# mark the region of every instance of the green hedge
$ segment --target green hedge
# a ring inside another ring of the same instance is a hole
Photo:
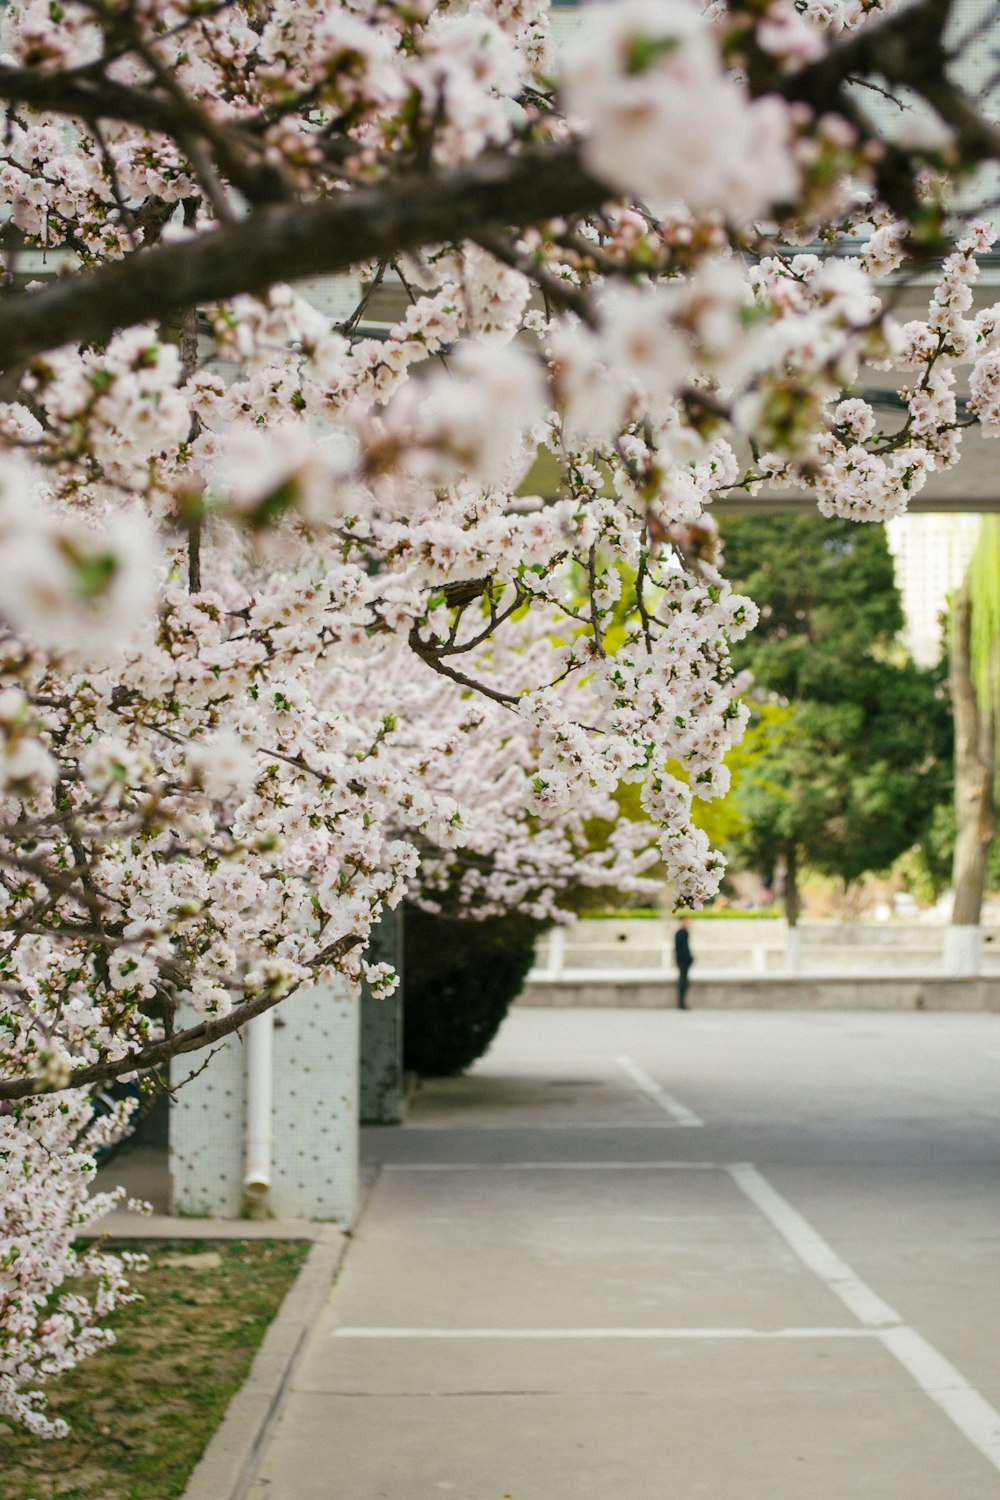
[[[426,1077],[454,1075],[462,1071],[486,1051],[531,967],[540,924],[517,915],[473,921],[432,915],[407,905],[403,925],[405,990],[404,1011],[404,1059],[406,1068]]]

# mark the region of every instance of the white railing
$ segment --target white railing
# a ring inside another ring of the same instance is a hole
[[[892,928],[805,924],[794,932],[791,943],[784,922],[751,923],[736,919],[732,922],[695,923],[691,932],[697,978],[776,977],[787,973],[817,977],[898,977],[929,976],[943,972],[944,926],[893,923]],[[539,984],[595,982],[628,983],[667,981],[675,975],[673,927],[646,919],[622,920],[614,923],[585,920],[570,928],[554,928],[540,942],[529,982]],[[1000,931],[985,928],[980,973],[1000,976]]]

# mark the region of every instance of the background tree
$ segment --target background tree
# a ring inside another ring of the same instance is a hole
[[[726,572],[758,600],[761,616],[756,632],[736,650],[735,663],[753,674],[755,696],[770,695],[790,710],[768,732],[763,754],[744,768],[733,798],[746,823],[736,846],[736,858],[766,873],[784,866],[786,912],[791,926],[799,919],[801,874],[806,866],[851,882],[867,872],[886,869],[901,852],[917,842],[934,811],[947,799],[950,779],[950,728],[947,698],[938,674],[916,668],[895,639],[904,621],[883,528],[815,517],[729,518],[722,521]]]
[[[948,677],[954,716],[954,777],[955,835],[952,874],[954,897],[951,924],[946,935],[945,964],[953,973],[977,973],[981,940],[980,920],[990,853],[996,828],[997,720],[1000,709],[1000,525],[995,517],[984,517],[967,574],[953,600],[950,615]]]

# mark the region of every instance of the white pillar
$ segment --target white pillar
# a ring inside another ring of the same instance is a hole
[[[169,1153],[172,1211],[189,1216],[232,1219],[240,1217],[243,1206],[245,1061],[242,1040],[236,1035],[222,1043],[197,1077],[185,1082],[205,1061],[207,1053],[186,1054],[172,1059],[169,1080],[176,1093],[169,1106]],[[178,1017],[179,1027],[193,1025],[197,1018],[194,1010],[184,1006]]]
[[[347,1228],[356,1214],[358,1186],[358,1001],[337,984],[300,991],[281,1002],[274,1012],[271,1177],[268,1207],[274,1218],[328,1220]],[[246,1211],[245,1121],[247,1100],[244,1040],[238,1035],[227,1038],[202,1074],[180,1089],[171,1110],[170,1153],[174,1211],[196,1216],[238,1218]],[[203,1059],[197,1056],[174,1059],[171,1083],[177,1087]]]
[[[275,1031],[274,1140],[271,1206],[276,1217],[330,1220],[345,1228],[352,1224],[357,1210],[359,1123],[359,997],[347,995],[343,985],[331,984],[295,994],[281,1004],[278,1019],[287,1023]]]

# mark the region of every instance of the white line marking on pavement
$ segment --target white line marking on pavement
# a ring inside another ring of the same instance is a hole
[[[714,1225],[727,1223],[745,1225],[757,1220],[751,1205],[744,1210],[728,1214],[690,1214],[686,1213],[666,1214],[632,1213],[616,1208],[615,1216],[618,1221],[631,1223],[668,1224],[678,1226],[709,1223]],[[550,1225],[571,1224],[594,1224],[594,1211],[587,1214],[561,1214],[546,1216],[546,1223]]]
[[[882,1331],[878,1336],[883,1345],[895,1356],[929,1398],[941,1408],[968,1440],[996,1469],[1000,1470],[1000,1415],[931,1344],[912,1328],[900,1327]]]
[[[660,1161],[645,1162],[597,1161],[582,1162],[552,1161],[530,1161],[493,1163],[475,1162],[433,1163],[381,1163],[381,1169],[385,1171],[425,1172],[473,1171],[477,1173],[499,1171],[590,1171],[598,1170],[631,1171],[688,1170],[719,1170],[719,1163],[707,1161]]]
[[[628,1056],[620,1056],[615,1059],[618,1066],[636,1085],[645,1094],[672,1118],[676,1125],[691,1128],[702,1127],[705,1121],[666,1091]]]
[[[770,1184],[751,1164],[732,1164],[728,1170],[736,1184],[778,1231],[797,1255],[867,1327],[882,1327],[901,1324],[902,1320],[898,1313],[861,1280],[818,1233]]]
[[[505,1123],[490,1123],[455,1126],[453,1121],[437,1124],[432,1121],[424,1121],[406,1126],[407,1132],[453,1131],[457,1129],[472,1134],[489,1132],[530,1133],[602,1131],[625,1130],[667,1130],[679,1128],[678,1122],[670,1119],[652,1120],[647,1115],[641,1119],[608,1121],[591,1119],[576,1121],[572,1123],[547,1123],[512,1125]]]
[[[1000,1472],[1000,1413],[917,1331],[903,1324],[898,1314],[851,1270],[829,1245],[752,1165],[735,1163],[727,1168],[737,1185],[775,1227],[798,1256],[877,1337],[880,1343],[895,1357],[919,1387],[945,1413],[964,1437]]]
[[[333,1330],[333,1337],[354,1339],[501,1340],[730,1340],[869,1339],[880,1337],[875,1330],[845,1327],[797,1327],[778,1329],[653,1327],[569,1328],[448,1328],[345,1326]]]

